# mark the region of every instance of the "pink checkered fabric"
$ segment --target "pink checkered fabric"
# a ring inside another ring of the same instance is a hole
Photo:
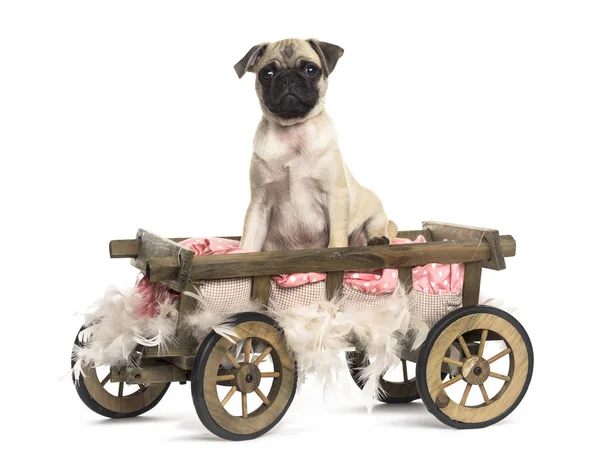
[[[431,328],[437,321],[450,312],[462,306],[462,291],[451,294],[431,294],[423,292],[413,291],[409,294],[412,308]]]
[[[252,286],[252,278],[230,278],[228,279],[204,280],[198,282],[196,286],[199,294],[206,307],[216,311],[226,311],[235,308],[241,308],[250,301]]]
[[[326,300],[326,285],[325,281],[310,283],[296,287],[281,287],[275,282],[271,280],[270,289],[270,296],[267,309],[271,310],[275,308],[278,310],[285,310],[293,307],[302,306],[307,306],[319,301]]]
[[[352,288],[352,286],[344,284],[342,291],[341,307],[342,309],[351,308],[371,310],[375,310],[380,308],[392,297],[393,293],[387,293],[371,294]]]

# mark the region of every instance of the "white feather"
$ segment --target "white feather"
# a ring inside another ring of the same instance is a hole
[[[261,310],[262,305],[255,301],[248,300],[246,303],[230,307],[216,306],[210,304],[209,300],[202,297],[197,288],[195,292],[183,292],[187,295],[197,300],[197,304],[195,310],[184,318],[183,323],[187,330],[193,337],[199,341],[203,340],[210,331],[213,330],[232,342],[237,337],[234,330],[229,323],[233,316],[242,313],[252,311],[256,312]]]
[[[345,299],[336,298],[331,301],[323,301],[307,306],[300,306],[283,310],[273,307],[273,315],[285,333],[287,343],[297,359],[299,367],[299,377],[302,382],[310,375],[315,375],[321,380],[326,388],[331,387],[338,378],[339,373],[347,369],[346,363],[339,353],[352,350],[354,345],[366,354],[370,361],[369,365],[362,368],[360,375],[364,382],[363,393],[367,407],[371,408],[373,401],[379,394],[379,378],[387,369],[400,362],[399,353],[404,346],[415,351],[427,337],[428,327],[411,309],[409,301],[403,289],[399,289],[381,306],[369,309],[351,306]]]
[[[104,296],[83,312],[85,328],[80,332],[78,339],[83,346],[74,346],[72,356],[75,363],[72,372],[76,379],[82,374],[84,367],[90,364],[94,366],[106,365],[117,366],[131,363],[130,355],[138,344],[149,346],[158,346],[159,351],[166,351],[174,342],[177,317],[176,301],[168,301],[158,302],[158,310],[155,317],[150,317],[143,315],[143,301],[135,287],[123,290],[111,286],[106,292]]]

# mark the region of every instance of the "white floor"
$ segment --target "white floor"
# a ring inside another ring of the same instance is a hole
[[[58,382],[52,404],[55,410],[46,426],[46,432],[37,436],[47,439],[53,455],[61,457],[61,462],[94,462],[121,461],[192,459],[196,462],[224,462],[246,456],[249,461],[278,462],[334,462],[370,462],[374,459],[382,460],[414,459],[423,462],[436,462],[448,459],[480,459],[484,462],[524,462],[529,459],[584,456],[591,443],[584,439],[585,429],[581,423],[586,411],[569,411],[569,403],[565,397],[565,384],[544,382],[543,372],[536,372],[528,394],[518,408],[502,422],[482,430],[460,431],[448,428],[427,412],[421,401],[403,405],[377,404],[371,414],[366,411],[348,375],[340,381],[341,391],[324,398],[322,388],[312,381],[301,388],[287,414],[271,432],[256,440],[238,443],[221,440],[206,430],[198,419],[192,403],[189,385],[173,384],[161,402],[153,410],[138,418],[121,420],[105,419],[88,410],[79,399],[68,378]],[[29,452],[46,454],[45,448],[38,448],[33,441]]]

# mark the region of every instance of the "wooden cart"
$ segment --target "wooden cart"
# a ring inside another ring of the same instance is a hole
[[[165,239],[141,232],[136,239],[110,241],[111,258],[128,258],[153,282],[164,282],[179,293],[179,321],[198,304],[183,291],[193,291],[198,280],[252,277],[252,297],[265,304],[269,299],[270,275],[303,272],[327,272],[327,294],[331,298],[343,283],[344,271],[366,271],[385,268],[398,268],[400,279],[410,288],[413,267],[433,263],[465,263],[463,307],[447,314],[433,326],[418,353],[404,353],[401,367],[402,377],[393,380],[381,379],[385,402],[406,402],[421,398],[429,411],[445,424],[457,428],[476,428],[488,426],[506,417],[520,402],[527,390],[533,371],[533,350],[527,333],[515,318],[500,309],[479,305],[479,288],[483,268],[501,270],[505,268],[504,258],[516,255],[516,242],[510,235],[499,235],[498,231],[436,222],[424,222],[422,230],[398,232],[398,237],[414,239],[422,233],[428,243],[416,244],[201,256],[196,256],[176,243],[184,239]],[[85,404],[97,413],[113,418],[132,417],[146,412],[158,403],[172,382],[191,383],[193,401],[200,419],[209,430],[221,437],[233,440],[251,439],[266,433],[282,418],[294,397],[297,381],[296,363],[285,342],[285,335],[267,313],[240,313],[230,322],[238,337],[229,339],[212,332],[200,344],[178,328],[177,344],[165,354],[152,347],[140,347],[135,365],[124,368],[111,367],[105,375],[100,375],[93,366],[88,366],[76,385],[79,395]],[[357,371],[369,361],[362,352],[347,353],[349,368],[357,384],[362,386]],[[410,362],[416,362],[414,376],[409,371]],[[489,391],[488,382],[495,383],[495,391]],[[461,356],[450,356],[453,348]],[[110,384],[118,390],[109,392]],[[494,355],[489,349],[496,345]]]

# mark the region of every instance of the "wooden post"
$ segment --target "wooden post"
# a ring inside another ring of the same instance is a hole
[[[465,263],[465,272],[463,288],[463,306],[474,306],[479,304],[479,298],[482,269],[482,261],[477,261],[475,262],[469,262]]]
[[[343,286],[344,272],[342,271],[335,272],[327,272],[326,287],[327,299],[330,300],[335,296],[341,292]]]
[[[453,224],[431,221],[423,222],[423,228],[429,230],[436,241],[446,240],[451,241],[478,240],[481,242],[485,242],[489,245],[490,251],[490,259],[483,262],[483,267],[495,270],[502,270],[506,268],[505,259],[505,255],[510,256],[509,254],[505,254],[503,248],[498,230]]]
[[[266,307],[267,307],[270,293],[271,276],[254,276],[252,283],[252,299],[256,300]]]
[[[398,269],[398,274],[399,284],[404,286],[404,288],[407,294],[412,290],[412,273],[413,267],[404,267]]]
[[[185,333],[184,322],[183,322],[185,318],[196,310],[198,304],[197,300],[190,296],[186,295],[182,292],[179,296],[179,306],[178,311],[179,311],[177,323],[176,334],[177,339],[180,339],[183,333]],[[186,286],[185,291],[192,293],[196,293],[195,282],[190,280]]]

